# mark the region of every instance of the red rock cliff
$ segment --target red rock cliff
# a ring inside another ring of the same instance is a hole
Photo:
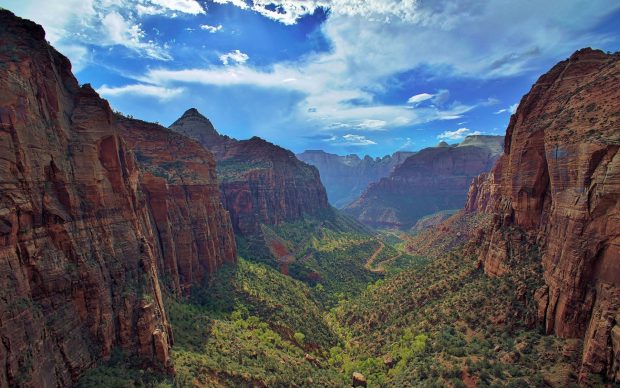
[[[196,176],[181,184],[173,180],[164,184],[137,163],[109,106],[87,85],[80,87],[72,74],[70,62],[46,43],[43,28],[0,9],[0,386],[69,386],[88,368],[109,357],[114,346],[141,358],[146,366],[170,369],[169,348],[172,338],[160,291],[161,273],[173,275],[175,259],[178,277],[165,277],[170,288],[179,290],[213,270],[222,262],[234,259],[234,245],[226,246],[232,238],[226,215],[213,192],[214,172],[212,159],[198,151],[180,162],[185,168],[196,167]],[[129,144],[139,150],[138,139],[148,140],[147,129],[137,126]],[[164,243],[164,226],[178,239],[170,248]],[[183,242],[196,237],[193,247],[184,247]],[[172,166],[160,166],[168,175]],[[161,143],[153,143],[150,148],[161,149]],[[194,228],[190,237],[187,231],[190,224]],[[208,218],[208,226],[201,225]]]
[[[198,143],[180,134],[158,125],[137,120],[118,117],[122,137],[133,151],[143,172],[140,178],[141,188],[154,223],[155,241],[154,245],[158,253],[159,267],[170,281],[168,285],[178,295],[186,294],[193,284],[202,283],[207,275],[212,273],[225,263],[233,263],[236,259],[236,249],[233,230],[229,214],[222,205],[213,156]]]
[[[344,210],[362,222],[372,226],[403,227],[408,228],[414,225],[421,217],[444,210],[457,209],[463,206],[469,185],[472,179],[482,172],[490,170],[501,153],[501,145],[503,140],[501,136],[471,136],[458,146],[441,145],[437,147],[427,148],[409,157],[392,172],[390,176],[370,185],[358,199],[347,206]]]
[[[200,114],[196,109],[190,109],[169,128],[194,138],[214,153],[217,163],[217,170],[225,205],[230,212],[235,231],[242,234],[252,234],[260,231],[260,224],[276,225],[287,220],[296,220],[307,214],[316,214],[328,208],[327,196],[317,169],[298,160],[292,152],[257,137],[240,141],[218,134],[208,119]]]
[[[487,211],[494,214],[494,225],[483,234],[481,255],[487,274],[499,274],[507,270],[507,261],[517,259],[532,246],[539,246],[546,286],[537,291],[540,317],[548,332],[564,337],[585,338],[581,374],[583,378],[589,373],[601,373],[611,380],[620,381],[620,153],[620,55],[585,49],[577,52],[542,76],[522,100],[507,129],[505,150],[492,172],[476,179],[470,189],[466,211]]]

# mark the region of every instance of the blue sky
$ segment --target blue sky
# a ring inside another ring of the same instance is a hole
[[[381,156],[400,150],[415,150],[436,144],[441,140],[456,143],[468,134],[504,134],[512,110],[537,77],[579,48],[590,46],[608,51],[620,51],[620,3],[616,0],[475,1],[459,0],[68,0],[58,1],[0,0],[1,6],[45,26],[48,41],[71,59],[80,83],[91,83],[115,109],[135,117],[168,125],[190,107],[195,107],[210,118],[220,132],[241,139],[257,135],[297,152],[307,149],[321,149],[339,154],[354,153]]]

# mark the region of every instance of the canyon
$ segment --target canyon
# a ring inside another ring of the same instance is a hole
[[[81,386],[416,386],[432,384],[447,386],[569,386],[573,384],[608,387],[620,382],[620,55],[582,48],[541,76],[521,101],[504,136],[473,135],[454,145],[443,143],[414,153],[402,152],[376,159],[308,151],[298,155],[258,137],[240,141],[221,134],[195,107],[188,110],[168,128],[114,112],[89,84],[79,85],[68,59],[48,44],[43,27],[0,9],[0,387]],[[274,250],[272,261],[263,261],[261,248]],[[246,244],[259,234],[263,248]]]

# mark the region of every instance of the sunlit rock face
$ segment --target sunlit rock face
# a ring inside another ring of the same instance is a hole
[[[546,286],[537,292],[540,318],[544,322],[546,331],[564,337],[577,337],[585,339],[581,373],[582,377],[591,372],[604,374],[615,382],[619,380],[618,344],[620,297],[620,153],[620,55],[586,49],[574,53],[569,59],[559,63],[539,79],[523,98],[507,129],[505,151],[491,173],[478,177],[470,189],[466,210],[491,212],[494,216],[494,226],[485,232],[481,250],[481,258],[487,273],[500,274],[507,261],[517,259],[524,245],[536,244],[540,251]]]

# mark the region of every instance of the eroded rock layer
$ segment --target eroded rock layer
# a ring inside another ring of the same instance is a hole
[[[18,18],[8,11],[0,10],[0,387],[15,386],[38,387],[71,385],[87,369],[108,358],[115,347],[123,348],[126,354],[136,356],[147,366],[170,370],[169,347],[173,339],[162,300],[160,285],[179,290],[226,261],[234,260],[234,246],[229,223],[216,195],[213,160],[197,151],[181,163],[187,168],[197,166],[197,177],[179,183],[173,180],[163,183],[152,176],[146,163],[143,171],[127,143],[108,104],[88,85],[80,86],[72,74],[70,62],[46,43],[44,30],[34,23]],[[138,146],[135,139],[149,141],[151,133],[140,126],[132,126],[131,147],[162,148],[160,143]],[[162,242],[164,226],[180,239],[169,248]],[[193,243],[197,252],[183,248],[183,242],[198,235],[206,241]],[[211,247],[209,252],[200,251],[200,244]],[[182,232],[193,227],[191,238]],[[161,166],[169,175],[172,168]],[[178,276],[173,273],[175,259]],[[207,219],[209,227],[200,225]]]
[[[218,134],[208,119],[192,108],[185,112],[170,128],[193,138],[212,151],[217,161],[217,171],[223,196],[222,200],[230,213],[235,231],[245,235],[260,232],[260,224],[277,225],[284,221],[300,219],[305,215],[314,215],[329,208],[325,189],[321,183],[317,169],[298,160],[292,152],[268,142],[258,137],[240,141]]]
[[[611,380],[620,380],[618,335],[620,322],[620,119],[620,56],[584,48],[557,65],[539,79],[523,98],[507,129],[505,151],[491,173],[478,177],[470,189],[466,210],[491,212],[494,216],[493,226],[485,231],[480,241],[485,271],[490,274],[502,274],[509,260],[517,260],[534,245],[540,250],[546,286],[537,292],[540,318],[545,324],[546,331],[564,337],[584,337],[584,345],[581,377],[591,373],[601,373]]]
[[[468,187],[472,179],[482,172],[491,170],[501,151],[502,136],[475,136],[476,140],[467,138],[461,145],[455,146],[442,145],[424,149],[408,158],[394,170],[390,176],[370,185],[358,199],[346,207],[345,211],[362,222],[372,226],[406,228],[413,226],[421,217],[441,211],[461,208],[466,199]]]

